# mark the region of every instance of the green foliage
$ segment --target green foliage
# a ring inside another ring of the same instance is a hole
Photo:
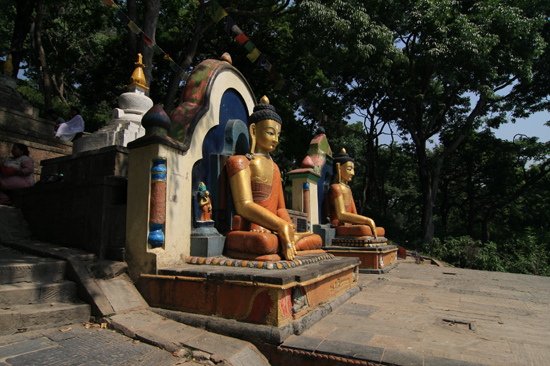
[[[454,238],[450,237],[441,240],[436,238],[431,247],[426,244],[420,251],[452,265],[463,268],[493,271],[503,271],[504,269],[496,243],[491,242],[483,243],[478,240],[474,240],[468,236]]]
[[[14,26],[14,20],[16,16],[16,5],[14,1],[10,0],[0,0],[0,7],[2,10],[0,13],[0,56],[4,61],[10,50],[10,43]]]
[[[418,249],[423,253],[457,267],[493,271],[502,271],[516,273],[550,276],[550,257],[548,253],[548,244],[539,242],[536,236],[532,234],[532,230],[528,228],[524,236],[499,245],[493,242],[483,243],[468,236],[456,237],[448,237],[443,240],[435,239],[432,246],[425,245]]]
[[[504,270],[508,272],[549,276],[550,274],[550,256],[548,252],[550,247],[547,242],[541,242],[539,237],[535,234],[533,229],[528,227],[525,231],[525,235],[506,242],[501,247],[502,259]]]

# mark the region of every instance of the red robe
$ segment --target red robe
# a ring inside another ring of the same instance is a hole
[[[281,260],[279,245],[279,237],[268,230],[235,214],[233,220],[232,231],[226,235],[225,254],[229,257],[244,259],[267,261]],[[280,171],[277,165],[272,162],[273,168],[273,181],[272,185],[251,181],[252,196],[255,203],[275,214],[287,222],[292,222],[285,207]],[[317,235],[311,235],[300,239],[296,244],[296,251],[308,251],[297,255],[311,254],[321,253],[322,239]],[[235,174],[249,167],[249,160],[244,156],[234,156],[229,158],[226,164],[229,180]],[[269,232],[251,232],[251,230],[263,230]]]

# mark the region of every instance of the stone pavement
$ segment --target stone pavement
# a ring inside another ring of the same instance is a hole
[[[290,336],[283,344],[283,348],[290,352],[309,352],[313,354],[329,354],[365,361],[396,365],[447,365],[451,366],[478,364],[491,365],[550,365],[550,278],[544,277],[423,265],[400,261],[399,267],[384,275],[360,274],[361,291],[340,307],[299,336]]]
[[[159,366],[185,365],[190,366],[197,365],[215,365],[217,360],[212,361],[207,354],[200,352],[182,352],[179,357],[153,346],[132,339],[112,330],[95,327],[86,328],[82,323],[62,328],[54,328],[0,337],[0,366],[68,366],[72,365],[95,366],[131,366],[136,365]]]

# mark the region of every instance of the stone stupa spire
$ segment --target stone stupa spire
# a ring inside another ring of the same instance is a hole
[[[146,80],[145,75],[143,70],[145,66],[142,62],[142,54],[138,52],[138,61],[135,63],[136,67],[134,71],[131,76],[131,83],[125,87],[127,87],[129,92],[137,92],[141,94],[145,94],[145,90],[146,91],[150,89],[146,86]]]
[[[143,116],[153,105],[153,101],[144,93],[149,89],[146,85],[146,79],[143,69],[145,66],[142,61],[142,55],[138,53],[138,61],[134,63],[136,66],[131,76],[130,84],[124,86],[129,90],[118,97],[118,108],[113,109],[110,121],[108,125],[88,136],[86,136],[74,141],[72,154],[90,150],[94,150],[108,146],[118,145],[126,147],[128,143],[146,134],[141,122]]]

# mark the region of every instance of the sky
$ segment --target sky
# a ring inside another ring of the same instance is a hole
[[[498,129],[491,129],[497,138],[500,138],[505,140],[512,141],[517,134],[523,134],[529,137],[538,137],[540,142],[550,142],[550,127],[545,125],[546,122],[550,121],[550,112],[547,111],[543,112],[539,112],[532,115],[526,119],[517,119],[515,123],[509,122],[500,126]],[[381,144],[389,144],[392,140],[386,136],[381,136],[380,140]],[[437,143],[438,141],[437,135],[432,140]],[[396,142],[400,142],[400,138],[396,137]],[[429,146],[433,146],[433,144],[429,144]]]
[[[539,137],[539,142],[546,142],[550,141],[550,127],[543,125],[548,121],[550,121],[550,112],[547,111],[543,112],[539,112],[526,119],[520,120],[518,119],[515,124],[509,123],[500,126],[498,130],[493,129],[493,131],[498,138],[504,139],[512,141],[516,134],[524,134],[529,137]]]

